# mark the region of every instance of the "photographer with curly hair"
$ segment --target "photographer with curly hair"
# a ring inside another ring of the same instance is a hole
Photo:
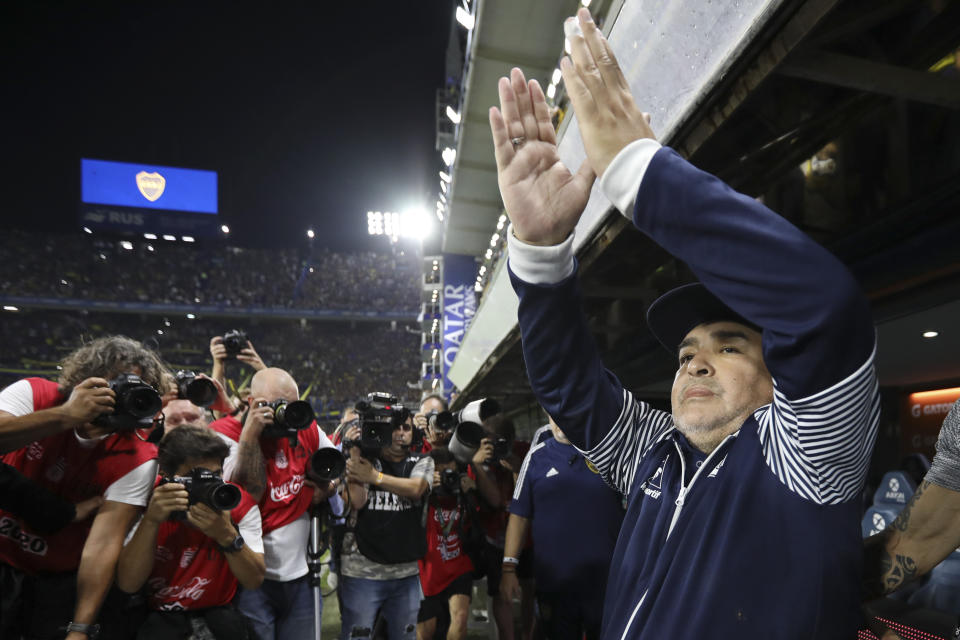
[[[92,341],[64,359],[59,383],[39,378],[22,379],[0,392],[0,450],[7,452],[0,460],[62,499],[75,504],[102,495],[103,503],[93,520],[75,521],[53,534],[42,534],[14,513],[0,510],[0,581],[4,585],[0,617],[0,637],[84,640],[98,635],[97,615],[113,581],[116,564],[126,533],[149,498],[156,472],[155,447],[137,438],[133,430],[150,425],[161,404],[158,389],[163,388],[163,366],[156,354],[130,338],[115,336]]]

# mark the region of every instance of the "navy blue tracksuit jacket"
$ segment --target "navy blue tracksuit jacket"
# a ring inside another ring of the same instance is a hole
[[[657,151],[642,178],[633,214],[634,225],[675,256],[685,261],[710,291],[763,331],[763,353],[775,386],[773,402],[759,410],[708,456],[694,449],[674,427],[670,416],[639,401],[603,366],[583,315],[576,274],[551,286],[529,284],[510,274],[520,299],[519,320],[529,378],[539,401],[572,441],[628,499],[628,509],[613,558],[604,609],[603,639],[757,638],[765,640],[854,638],[859,622],[861,553],[859,498],[876,434],[880,400],[873,365],[874,333],[868,306],[852,276],[839,261],[778,215],[686,162],[668,148]]]

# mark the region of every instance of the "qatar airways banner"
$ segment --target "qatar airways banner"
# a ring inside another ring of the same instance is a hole
[[[443,301],[442,324],[443,356],[443,394],[449,400],[454,388],[453,383],[448,379],[447,374],[459,350],[466,332],[476,312],[477,302],[474,288],[477,266],[474,257],[456,254],[444,254],[443,265]]]

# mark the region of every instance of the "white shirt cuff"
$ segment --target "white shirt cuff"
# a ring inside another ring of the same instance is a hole
[[[510,269],[516,277],[525,282],[532,284],[556,284],[569,277],[575,271],[575,264],[573,248],[574,233],[570,234],[560,245],[544,246],[527,244],[514,236],[512,224],[508,227],[507,236],[509,263]]]
[[[600,190],[628,220],[632,221],[635,202],[639,189],[646,171],[653,157],[661,147],[660,143],[655,140],[646,138],[631,142],[617,154],[600,179],[599,186]]]

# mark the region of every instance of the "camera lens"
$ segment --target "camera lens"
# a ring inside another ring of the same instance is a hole
[[[216,401],[218,393],[217,389],[214,383],[208,379],[202,378],[195,378],[186,385],[186,397],[194,404],[203,407],[208,407]]]
[[[345,460],[342,454],[338,450],[327,447],[318,450],[311,456],[310,465],[310,473],[308,474],[312,480],[328,481],[340,477],[345,469]]]
[[[306,401],[295,401],[279,406],[276,410],[276,416],[277,422],[297,430],[305,428],[313,422],[314,418],[314,413],[312,407]]]
[[[144,418],[152,416],[161,410],[162,406],[162,401],[158,393],[152,388],[145,385],[141,385],[129,390],[125,393],[121,393],[121,403],[124,410],[135,418]]]
[[[224,511],[233,509],[241,502],[241,493],[239,488],[231,484],[224,483],[213,488],[208,496],[210,506],[216,510]]]

